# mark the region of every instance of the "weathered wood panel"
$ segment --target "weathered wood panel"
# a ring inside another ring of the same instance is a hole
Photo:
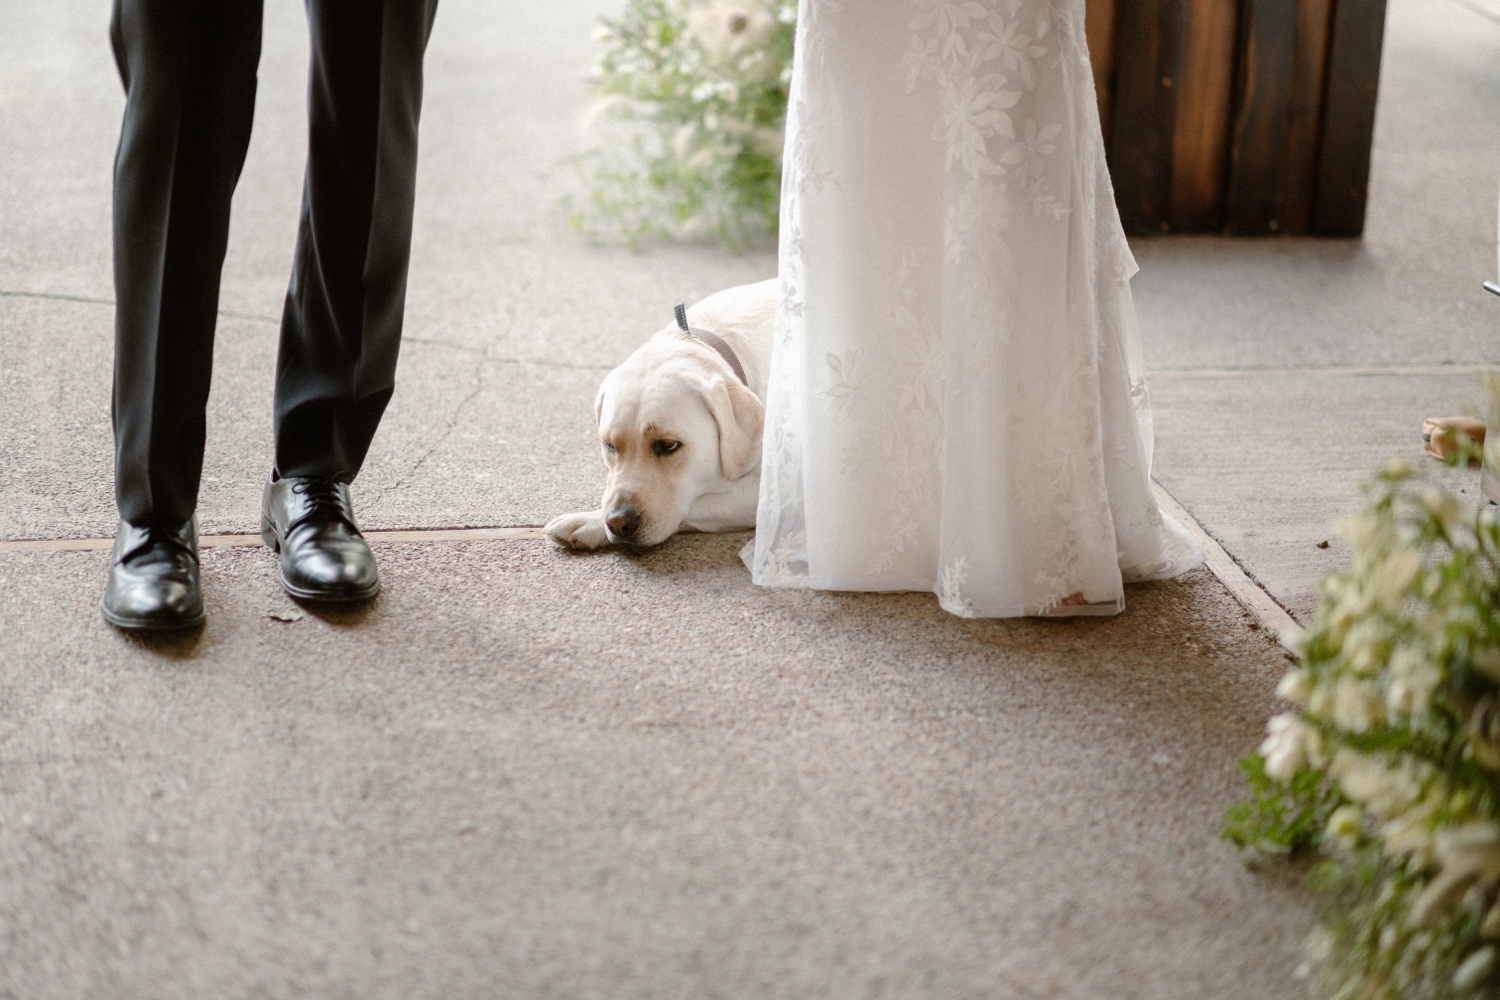
[[[1120,216],[1128,232],[1226,232],[1234,234],[1308,233],[1347,236],[1362,232],[1386,0],[1087,0],[1085,24],[1100,115]]]
[[[1280,231],[1286,200],[1285,152],[1288,141],[1298,9],[1298,0],[1244,0],[1240,35],[1243,41],[1224,229],[1234,235],[1256,235]]]
[[[1228,158],[1232,104],[1234,91],[1239,0],[1187,0],[1180,75],[1177,91],[1172,156],[1172,174],[1168,216],[1172,230],[1194,232],[1217,231],[1222,227],[1226,165]]]
[[[1330,33],[1335,0],[1300,0],[1293,63],[1284,182],[1285,202],[1281,223],[1281,232],[1303,234],[1311,232],[1314,194],[1317,173]]]
[[[1118,7],[1115,51],[1121,55],[1114,72],[1115,85],[1108,160],[1122,222],[1128,232],[1159,231],[1167,227],[1176,107],[1176,90],[1180,69],[1185,0],[1131,0]]]
[[[1386,8],[1386,0],[1338,0],[1333,20],[1319,159],[1312,216],[1312,232],[1330,236],[1358,236],[1363,229]]]
[[[1112,106],[1111,102],[1115,56],[1116,0],[1087,0],[1085,20],[1086,36],[1095,88],[1100,121],[1107,143],[1110,132]]]

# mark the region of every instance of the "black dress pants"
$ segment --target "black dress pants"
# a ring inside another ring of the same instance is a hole
[[[122,519],[136,526],[182,523],[195,511],[201,470],[220,275],[227,244],[230,204],[251,133],[261,40],[262,0],[115,0],[110,37],[128,98],[114,173],[114,266],[117,301],[113,411],[116,452],[116,498]],[[274,401],[274,473],[287,476],[329,476],[348,482],[358,473],[393,389],[403,316],[412,224],[423,59],[437,0],[306,0],[311,47],[308,158],[296,255],[282,318]]]

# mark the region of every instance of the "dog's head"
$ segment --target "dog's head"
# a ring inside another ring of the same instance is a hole
[[[688,337],[667,334],[652,339],[603,380],[596,402],[597,423],[608,476],[602,504],[610,541],[646,546],[658,544],[676,532],[695,502],[704,495],[727,491],[749,468],[759,446],[764,417],[764,404],[723,365],[710,349]]]

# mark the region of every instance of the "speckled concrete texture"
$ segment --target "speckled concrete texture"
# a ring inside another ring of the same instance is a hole
[[[1336,375],[1325,373],[1241,375],[1157,379],[1150,388],[1157,425],[1156,477],[1294,615],[1307,622],[1317,606],[1317,583],[1324,575],[1348,564],[1349,549],[1335,529],[1336,522],[1361,509],[1364,485],[1393,458],[1401,458],[1430,479],[1478,497],[1479,470],[1448,467],[1424,455],[1419,431],[1425,416],[1477,412],[1485,394],[1474,375]]]
[[[733,536],[681,536],[655,552],[572,556],[531,541],[377,546],[387,590],[371,607],[285,620],[272,557],[262,549],[209,549],[203,558],[210,623],[200,635],[167,641],[125,638],[97,618],[104,553],[0,554],[0,999],[95,997],[1061,997],[1153,1000],[1288,997],[1311,913],[1291,871],[1249,872],[1217,837],[1221,810],[1240,793],[1233,762],[1258,740],[1285,657],[1205,572],[1130,590],[1116,620],[970,622],[943,615],[930,597],[766,592],[750,586]],[[1358,505],[1357,480],[1396,452],[1415,456],[1420,418],[1475,402],[1468,375],[1205,374],[1196,370],[1490,361],[1500,308],[1477,289],[1494,271],[1494,200],[1500,176],[1500,26],[1477,0],[1393,0],[1365,241],[1141,240],[1136,287],[1158,421],[1158,478],[1277,595],[1305,615],[1315,579],[1343,556],[1326,525]],[[553,209],[579,138],[592,22],[619,0],[500,5],[444,0],[429,54],[408,319],[397,393],[355,494],[365,525],[390,528],[527,524],[592,503],[601,484],[589,413],[597,380],[686,300],[774,273],[774,254],[689,246],[631,252],[574,241]],[[0,538],[101,536],[111,533],[109,173],[122,103],[106,41],[107,5],[64,0],[0,11]],[[205,531],[253,531],[267,458],[276,322],[291,257],[302,170],[306,39],[297,0],[269,0],[255,133],[236,201],[224,281],[202,505]]]
[[[1130,610],[1115,620],[965,622],[942,613],[931,596],[827,595],[750,588],[735,556],[743,536],[684,536],[647,555],[569,556],[539,542],[378,546],[387,590],[372,608],[281,622],[267,612],[289,608],[264,550],[211,550],[204,567],[210,624],[198,638],[145,642],[116,635],[93,614],[103,554],[0,555],[0,628],[9,639],[0,685],[0,996],[699,997],[1287,997],[1309,919],[1305,902],[1284,878],[1250,873],[1216,836],[1220,813],[1239,791],[1232,761],[1257,739],[1284,657],[1206,573],[1129,590]]]

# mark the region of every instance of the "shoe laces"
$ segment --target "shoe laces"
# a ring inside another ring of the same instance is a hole
[[[317,477],[300,480],[292,485],[292,493],[305,496],[309,505],[303,521],[315,518],[328,518],[349,522],[349,515],[336,481],[327,477]]]

